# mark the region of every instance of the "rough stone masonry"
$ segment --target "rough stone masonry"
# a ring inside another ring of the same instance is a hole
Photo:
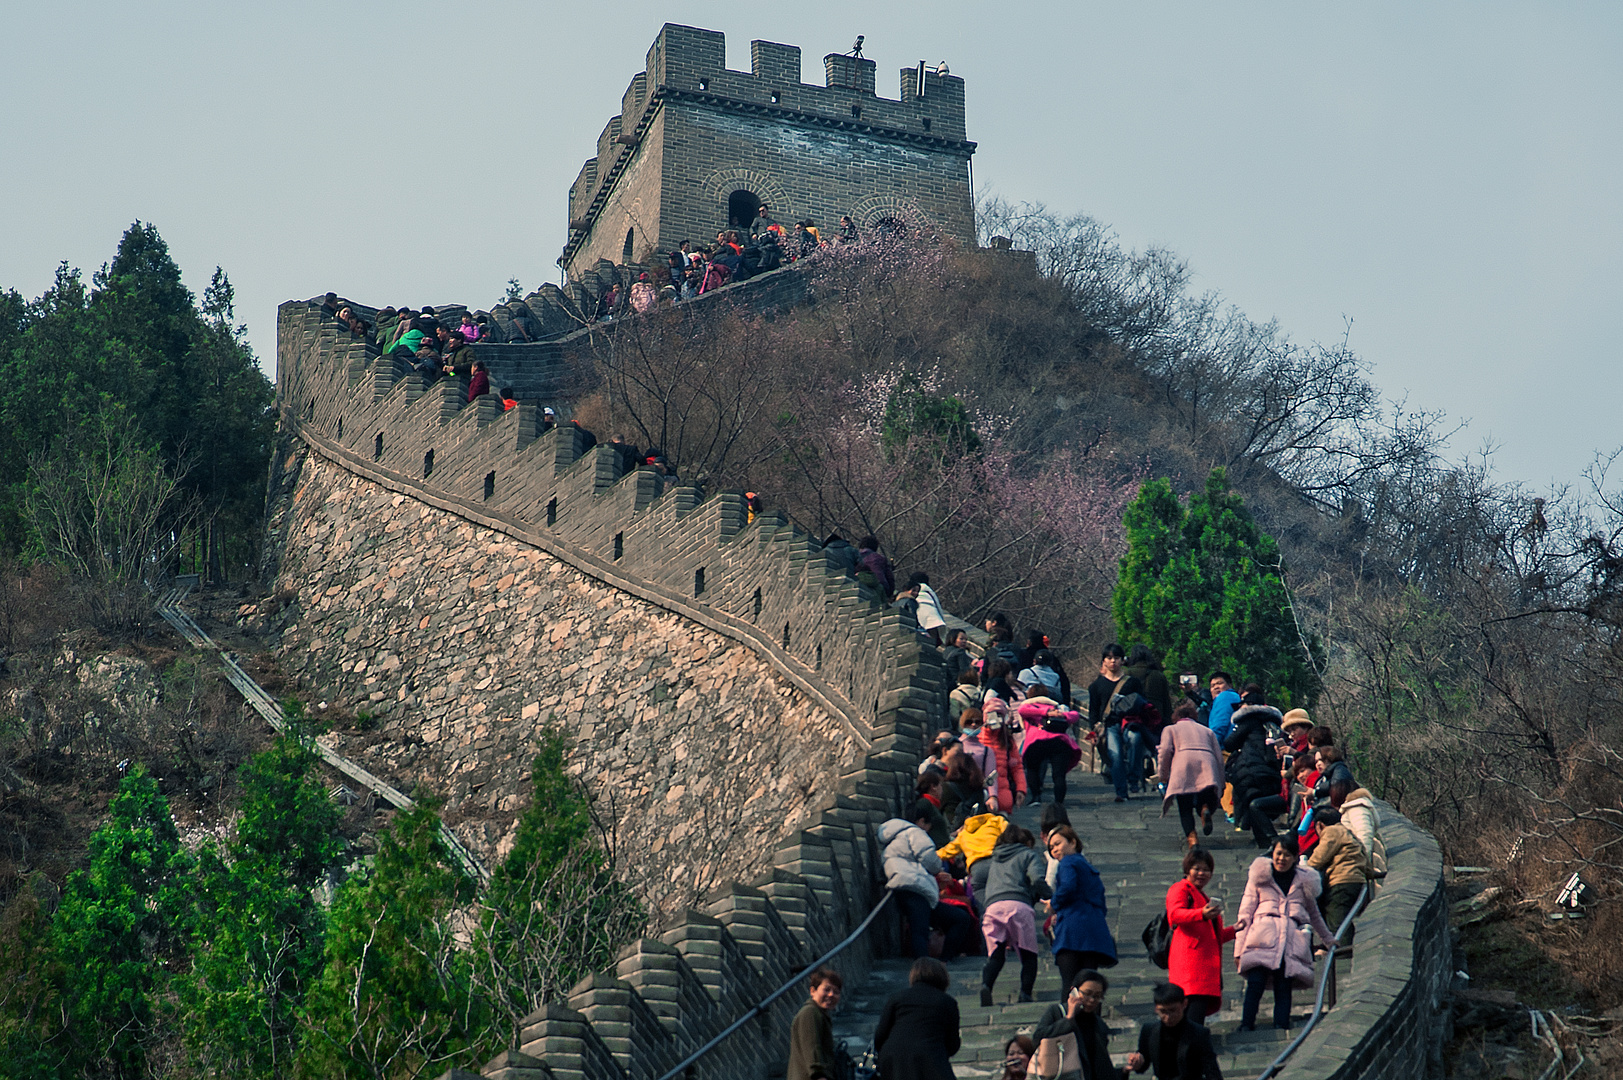
[[[333,746],[403,788],[446,796],[445,818],[472,847],[493,863],[509,848],[518,814],[528,803],[529,771],[539,735],[550,726],[566,735],[570,769],[584,781],[620,855],[637,871],[628,876],[661,922],[727,880],[749,880],[769,869],[775,842],[831,803],[841,773],[855,766],[861,752],[847,729],[805,698],[751,650],[692,621],[604,585],[534,547],[388,490],[313,456],[305,456],[293,498],[299,509],[278,580],[278,593],[298,597],[280,616],[282,664],[310,691],[384,717],[375,733],[334,738]]]

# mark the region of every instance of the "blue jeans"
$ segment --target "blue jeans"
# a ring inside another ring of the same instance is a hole
[[[1125,731],[1118,723],[1107,728],[1106,736],[1107,752],[1110,758],[1111,776],[1117,797],[1125,798],[1130,790],[1137,791],[1142,787],[1145,747],[1143,732],[1136,726]]]

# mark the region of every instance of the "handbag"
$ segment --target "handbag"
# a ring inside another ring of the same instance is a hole
[[[1142,936],[1150,961],[1156,966],[1162,969],[1168,969],[1170,950],[1174,930],[1164,909],[1145,926]]]
[[[1041,729],[1049,734],[1064,734],[1070,730],[1070,721],[1062,712],[1056,711],[1044,715],[1038,722]]]
[[[1149,960],[1157,967],[1163,969],[1168,968],[1173,929],[1165,911],[1161,910],[1146,926],[1141,937],[1147,951]]]

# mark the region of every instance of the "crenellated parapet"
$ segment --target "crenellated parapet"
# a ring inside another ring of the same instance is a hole
[[[966,139],[964,81],[936,65],[902,68],[896,99],[877,96],[876,63],[861,56],[833,53],[823,57],[824,85],[802,83],[800,48],[761,40],[751,42],[751,71],[728,70],[722,33],[666,23],[621,97],[620,113],[608,120],[568,194],[568,239],[560,261],[573,281],[601,259],[628,262],[673,249],[684,239],[707,245],[721,228],[741,226],[763,200],[782,225],[809,218],[828,236],[836,231],[840,215],[850,215],[859,229],[902,228],[935,232],[972,244],[974,229],[969,163],[976,145]]]
[[[317,304],[295,301],[279,309],[278,381],[283,431],[296,449],[278,467],[303,473],[292,485],[273,474],[273,547],[302,613],[286,633],[294,674],[319,669],[321,653],[344,657],[343,685],[358,697],[368,690],[388,732],[416,731],[439,748],[450,729],[468,731],[466,750],[446,757],[445,778],[460,813],[478,804],[498,743],[480,733],[519,720],[519,701],[504,706],[490,675],[480,682],[482,705],[427,728],[413,718],[433,714],[444,678],[426,666],[429,649],[441,640],[470,639],[494,646],[520,633],[537,636],[536,657],[545,656],[548,627],[502,617],[504,599],[523,588],[475,568],[402,575],[401,557],[428,562],[437,554],[410,539],[426,523],[471,549],[533,551],[542,582],[561,595],[583,582],[704,637],[739,646],[822,723],[839,766],[832,785],[783,832],[765,834],[748,874],[723,881],[679,910],[657,912],[655,933],[624,948],[614,964],[526,1019],[520,1044],[485,1065],[485,1077],[653,1080],[850,932],[880,898],[884,884],[874,830],[909,800],[919,746],[942,718],[946,673],[907,617],[882,606],[780,514],[750,520],[741,495],[667,486],[647,468],[627,473],[608,447],[587,448],[574,426],[543,432],[538,404],[503,412],[491,396],[468,403],[455,380],[432,383],[321,317]],[[782,1067],[790,1022],[801,1001],[789,995],[696,1066],[693,1075],[716,1080],[769,1076]],[[521,360],[536,388],[558,377],[575,345],[565,339],[509,355],[510,346],[487,347],[499,380],[517,376],[499,365]],[[673,848],[642,847],[638,864],[673,887],[723,838],[698,836],[668,862]],[[835,963],[854,982],[876,954],[894,946],[896,928],[883,920]],[[450,610],[428,595],[427,581],[472,594],[471,604]],[[580,716],[592,743],[608,741],[607,719],[587,708]],[[335,623],[329,607],[347,598],[373,619]],[[717,778],[737,787],[765,776],[744,770]],[[786,735],[765,728],[747,737],[767,746]],[[389,537],[408,537],[400,553],[388,553]],[[648,796],[660,804],[677,797],[674,788]]]

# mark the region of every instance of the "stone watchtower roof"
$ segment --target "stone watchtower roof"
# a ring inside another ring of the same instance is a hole
[[[773,219],[787,226],[809,217],[829,236],[845,214],[861,229],[893,224],[972,241],[974,233],[969,163],[976,146],[966,138],[963,79],[920,66],[901,69],[899,99],[876,96],[876,64],[865,58],[836,53],[824,56],[825,86],[802,84],[799,47],[752,40],[750,73],[727,70],[724,34],[666,23],[647,54],[645,70],[634,75],[622,98],[622,113],[609,120],[569,192],[569,234],[560,262],[574,279],[601,258],[624,264],[675,248],[684,239],[703,245],[765,202]]]

